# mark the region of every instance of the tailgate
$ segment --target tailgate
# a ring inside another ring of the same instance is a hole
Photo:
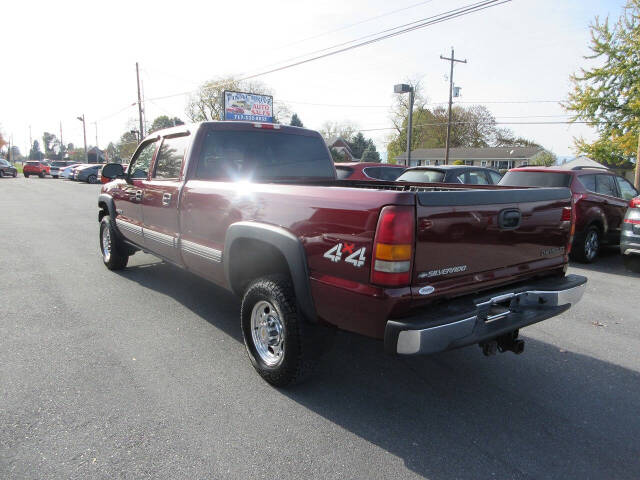
[[[416,245],[412,283],[415,294],[436,296],[447,294],[460,294],[483,289],[493,285],[522,279],[544,270],[561,268],[566,261],[566,249],[570,236],[571,222],[562,220],[564,207],[571,207],[571,191],[565,188],[533,188],[529,189],[510,189],[422,192],[417,194]]]

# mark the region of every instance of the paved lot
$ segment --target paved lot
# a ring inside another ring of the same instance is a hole
[[[590,281],[584,301],[564,315],[523,330],[527,343],[525,355],[504,354],[484,359],[476,346],[431,357],[406,359],[385,356],[379,343],[342,333],[311,382],[282,392],[261,381],[249,365],[240,337],[237,299],[206,282],[144,254],[136,254],[123,274],[105,270],[98,254],[96,198],[100,186],[45,179],[0,180],[0,478],[280,478],[344,478],[517,479],[522,478],[639,479],[640,467],[640,277],[625,272],[615,251],[590,268],[572,266],[572,272],[589,275]]]

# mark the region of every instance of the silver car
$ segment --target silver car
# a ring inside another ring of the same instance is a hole
[[[636,272],[640,272],[640,196],[631,200],[624,219],[622,227],[620,245],[621,251],[625,265],[629,269]]]

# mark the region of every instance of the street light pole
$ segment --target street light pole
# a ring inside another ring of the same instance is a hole
[[[412,116],[414,101],[415,90],[414,87],[406,84],[398,84],[394,86],[394,93],[409,93],[409,109],[408,113],[407,136],[407,158],[405,166],[411,166],[412,124]]]
[[[84,148],[85,158],[85,163],[88,163],[87,141],[86,138],[86,132],[85,117],[83,113],[82,116],[77,117],[78,120],[82,121],[83,125]]]

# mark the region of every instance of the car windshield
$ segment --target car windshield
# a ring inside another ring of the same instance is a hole
[[[500,181],[498,185],[513,186],[549,187],[567,187],[570,185],[571,175],[567,173],[548,171],[550,172],[534,171],[508,171]]]
[[[28,165],[33,166],[37,166],[41,163],[40,162],[34,161],[29,161],[25,164]]]
[[[430,183],[438,183],[443,181],[445,176],[445,172],[441,170],[431,169],[417,169],[406,171],[400,175],[397,179],[397,181],[409,182]]]
[[[320,136],[309,136],[270,131],[248,130],[212,130],[208,131],[204,139],[201,154],[196,171],[196,178],[203,179],[258,180],[265,179],[311,178],[334,179],[335,175],[332,162],[324,142]]]

